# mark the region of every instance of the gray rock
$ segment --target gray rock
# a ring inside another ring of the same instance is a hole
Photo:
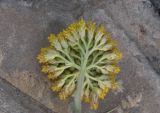
[[[158,12],[159,16],[160,14],[160,0],[150,0],[154,7],[156,12]]]
[[[36,57],[39,52],[40,48],[48,46],[47,37],[50,33],[57,33],[61,31],[71,23],[81,17],[83,17],[87,20],[94,20],[99,24],[103,24],[113,37],[113,38],[119,42],[119,48],[123,53],[124,58],[120,63],[122,70],[120,74],[116,77],[124,83],[122,85],[124,88],[123,92],[116,94],[111,92],[107,95],[106,99],[100,102],[100,106],[96,113],[104,113],[118,106],[122,106],[122,101],[134,96],[141,94],[142,98],[138,105],[132,107],[134,102],[129,104],[131,108],[120,110],[123,111],[137,113],[159,113],[160,109],[160,43],[160,17],[155,13],[150,1],[148,0],[80,0],[29,0],[1,0],[0,3],[0,71],[0,77],[8,81],[13,85],[45,106],[59,113],[64,113],[64,108],[67,113],[71,113],[69,106],[70,101],[60,101],[55,93],[51,92],[50,87],[50,83],[45,75],[40,72],[40,67],[37,62]],[[89,109],[88,105],[84,104],[83,109],[83,113],[88,113]],[[141,99],[137,99],[137,101]]]
[[[54,113],[51,110],[45,107],[41,104],[34,100],[30,97],[24,94],[20,91],[14,87],[9,83],[2,79],[0,79],[0,113]]]

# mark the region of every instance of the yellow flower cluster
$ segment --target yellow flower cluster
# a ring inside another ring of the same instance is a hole
[[[80,18],[80,20],[72,24],[67,28],[58,34],[52,34],[48,37],[49,43],[50,41],[50,46],[46,48],[42,48],[37,58],[42,65],[42,72],[47,73],[49,78],[53,84],[52,89],[54,91],[59,92],[59,97],[63,100],[70,96],[76,97],[74,94],[75,91],[80,90],[77,82],[80,82],[84,85],[80,86],[83,90],[81,93],[81,98],[84,102],[89,103],[92,109],[96,110],[98,107],[98,99],[104,99],[106,95],[109,91],[111,89],[115,90],[117,88],[116,75],[119,73],[120,69],[118,65],[118,61],[122,58],[122,53],[117,49],[117,45],[115,41],[111,39],[111,35],[107,32],[103,26],[97,27],[95,22],[87,22]],[[83,76],[85,78],[81,80],[80,76]]]

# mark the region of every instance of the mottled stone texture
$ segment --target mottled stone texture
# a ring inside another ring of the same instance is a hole
[[[2,79],[0,79],[0,113],[23,113],[21,112],[26,113],[52,113],[52,111],[45,107],[41,104],[32,99],[31,97],[27,96],[18,90],[9,83]]]
[[[9,107],[9,111],[4,112],[6,109],[3,104],[0,110],[3,113],[43,113],[45,109],[39,107],[40,102],[46,110],[50,109],[54,112],[61,113],[71,113],[69,106],[70,100],[65,101],[61,101],[57,98],[57,94],[52,92],[50,89],[50,83],[47,79],[46,75],[40,72],[40,67],[37,62],[36,57],[39,52],[40,48],[48,46],[47,37],[50,33],[57,33],[61,31],[69,24],[83,16],[87,20],[94,20],[99,24],[103,24],[113,37],[115,39],[119,42],[119,47],[123,54],[123,59],[120,63],[122,70],[120,74],[116,77],[123,82],[124,91],[117,94],[109,93],[105,100],[101,101],[99,109],[94,113],[106,113],[108,111],[121,104],[121,101],[127,98],[127,96],[134,96],[138,94],[142,94],[142,99],[138,106],[127,110],[126,112],[133,113],[159,113],[160,109],[160,35],[160,18],[154,10],[153,3],[148,0],[0,0],[0,77],[9,82],[24,93],[23,95],[19,92],[20,96],[19,98],[8,94],[8,89],[15,89],[7,83],[4,83],[8,86],[2,85],[4,81],[0,80],[0,86],[3,90],[0,94],[4,93],[9,96],[8,101],[5,96],[0,97]],[[89,113],[88,105],[83,105],[83,113]],[[38,102],[31,101],[33,99],[24,98],[20,98],[24,95],[28,95]],[[16,102],[22,102],[23,100],[27,101],[24,105]],[[35,108],[30,105],[39,106]],[[14,102],[17,107],[13,106]],[[116,113],[116,111],[112,112]]]
[[[160,0],[150,0],[155,9],[156,13],[157,11],[160,16]]]

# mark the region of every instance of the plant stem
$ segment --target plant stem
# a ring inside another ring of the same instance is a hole
[[[84,59],[82,59],[81,63],[82,61],[82,63],[80,71],[80,74],[77,83],[78,81],[77,85],[78,83],[77,88],[77,90],[76,90],[74,99],[75,103],[75,108],[76,112],[74,113],[81,113],[81,99],[83,92],[83,87],[86,70],[86,67],[88,58],[88,54],[86,52]]]

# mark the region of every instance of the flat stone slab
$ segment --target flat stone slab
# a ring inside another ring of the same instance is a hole
[[[72,0],[1,0],[0,3],[0,77],[11,83],[14,86],[40,103],[54,112],[61,113],[71,113],[70,106],[71,100],[64,101],[60,101],[55,93],[50,90],[50,84],[45,74],[41,73],[39,65],[36,58],[40,50],[40,48],[48,46],[47,36],[51,33],[57,33],[61,31],[71,23],[82,17],[86,20],[93,20],[99,24],[103,24],[113,37],[119,44],[119,48],[123,53],[123,58],[120,63],[121,71],[116,78],[122,82],[122,87],[115,95],[112,91],[107,95],[105,100],[101,101],[99,108],[95,113],[106,113],[112,109],[117,108],[111,113],[159,113],[160,109],[160,36],[160,18],[152,6],[150,0]],[[83,104],[83,113],[90,113],[89,105]],[[130,106],[124,107],[125,101]],[[31,108],[26,108],[21,107],[26,110]],[[14,97],[10,96],[11,101]]]
[[[29,96],[27,96],[27,95],[23,93],[19,90],[14,87],[9,83],[2,79],[0,79],[0,113],[53,113],[52,110],[49,109],[43,106],[43,105],[38,102],[34,100]]]

